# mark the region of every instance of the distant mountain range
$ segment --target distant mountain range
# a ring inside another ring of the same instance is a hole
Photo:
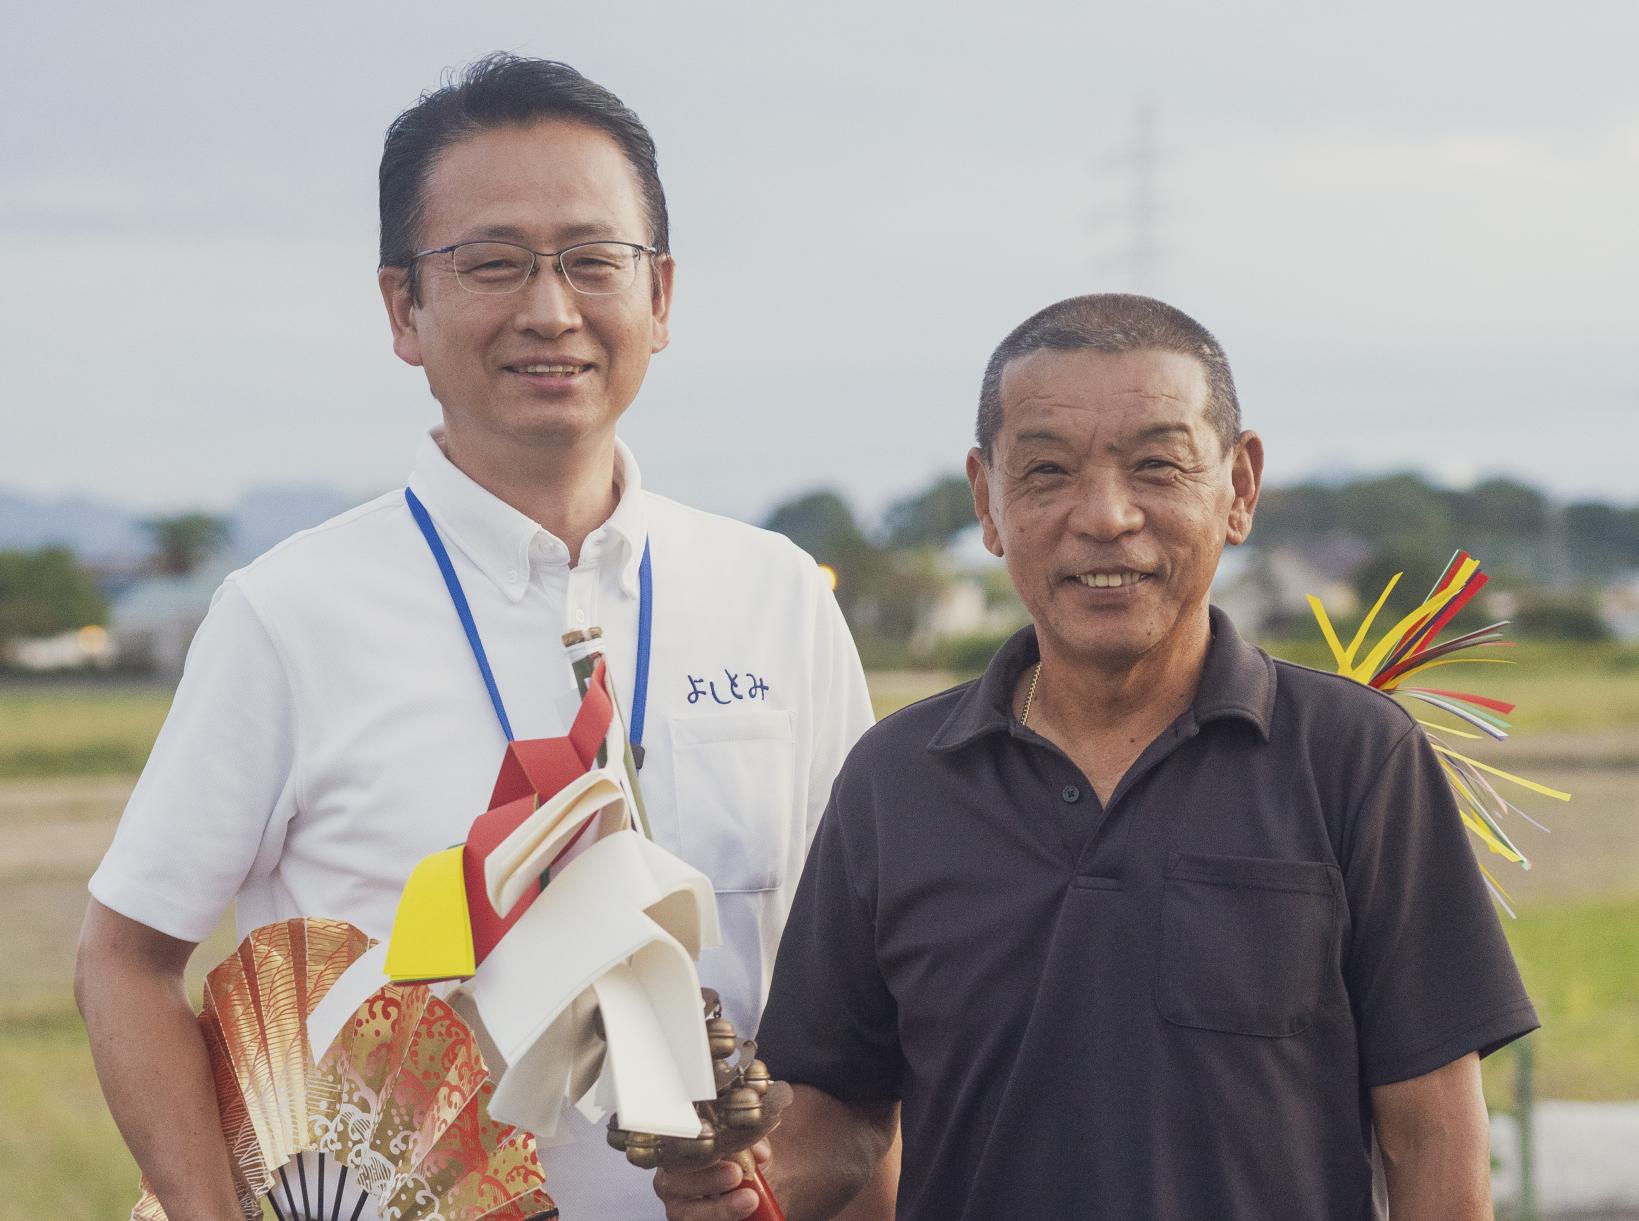
[[[0,550],[30,550],[51,546],[68,546],[85,565],[107,569],[126,569],[141,564],[152,551],[148,535],[140,523],[154,514],[80,496],[51,499],[0,489]],[[230,525],[229,557],[237,562],[248,561],[295,532],[315,525],[367,498],[325,486],[263,487],[246,492],[224,516]]]

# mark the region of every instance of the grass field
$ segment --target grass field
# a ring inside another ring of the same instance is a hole
[[[141,768],[170,704],[170,690],[141,685],[109,689],[90,686],[0,688],[0,779],[72,776],[134,776]]]
[[[1480,664],[1452,665],[1424,672],[1419,681],[1428,686],[1460,689],[1503,699],[1519,705],[1509,720],[1529,746],[1529,736],[1545,731],[1606,733],[1639,729],[1639,646],[1610,644],[1585,645],[1538,642],[1474,651],[1491,660]],[[1334,669],[1329,653],[1319,640],[1271,641],[1264,645],[1273,656],[1330,671]],[[1629,737],[1634,759],[1639,760],[1639,732]]]
[[[71,997],[74,947],[89,874],[100,857],[169,702],[169,693],[154,687],[0,689],[0,987],[0,1216],[102,1219],[125,1215],[134,1197],[136,1173],[102,1104]],[[1475,687],[1519,701],[1519,738],[1486,756],[1576,794],[1572,804],[1531,803],[1553,830],[1549,836],[1526,829],[1520,840],[1538,864],[1529,874],[1504,865],[1500,876],[1519,905],[1520,919],[1504,923],[1545,1026],[1534,1038],[1539,1097],[1598,1100],[1639,1099],[1639,659],[1621,650],[1532,647],[1517,667],[1475,667]],[[872,688],[879,715],[942,687],[947,675],[873,674]],[[1486,1063],[1486,1089],[1493,1107],[1511,1107],[1513,1065],[1506,1051]],[[197,957],[201,969],[231,949],[231,932],[224,927]],[[1271,650],[1307,664],[1324,665],[1325,658],[1307,644]]]

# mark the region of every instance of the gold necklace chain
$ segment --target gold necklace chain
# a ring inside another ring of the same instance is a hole
[[[1021,727],[1027,727],[1028,721],[1042,666],[1042,662],[1038,660],[1033,670],[1031,679],[1021,717]]]

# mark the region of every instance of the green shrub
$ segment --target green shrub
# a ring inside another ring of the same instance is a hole
[[[1610,639],[1610,633],[1590,598],[1571,596],[1539,595],[1523,602],[1513,617],[1513,624],[1522,640],[1561,640],[1587,642],[1600,642]]]
[[[935,659],[939,667],[962,679],[972,678],[983,672],[994,655],[1014,632],[1007,631],[995,633],[983,632],[950,637],[940,642],[935,651]]]

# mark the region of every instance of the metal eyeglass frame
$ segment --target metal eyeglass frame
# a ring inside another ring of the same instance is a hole
[[[653,246],[616,239],[599,239],[574,244],[559,251],[536,251],[520,243],[498,238],[476,238],[414,253],[411,257],[412,263],[424,257],[441,254],[452,254],[451,270],[461,288],[473,295],[495,296],[512,294],[521,291],[538,269],[543,258],[555,260],[557,272],[572,290],[580,295],[597,296],[612,296],[628,291],[636,281],[635,265],[632,283],[608,292],[590,292],[578,286],[565,269],[563,261],[565,256],[577,250],[595,246],[616,245],[627,247],[652,259],[659,257],[663,253]],[[491,244],[504,245],[529,253],[532,257],[531,265],[516,287],[496,292],[483,292],[468,287],[454,267],[453,252],[461,247],[476,244]]]

